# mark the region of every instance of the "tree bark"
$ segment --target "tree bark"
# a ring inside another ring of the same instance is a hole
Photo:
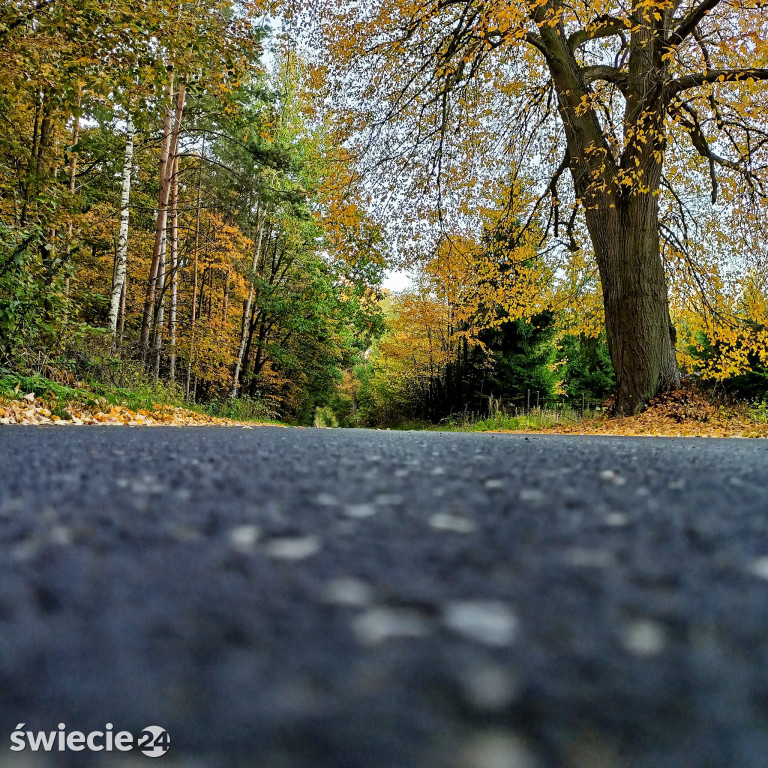
[[[149,344],[156,297],[161,250],[166,228],[173,164],[173,159],[177,153],[180,133],[180,126],[185,102],[186,92],[185,83],[181,83],[176,99],[175,111],[171,106],[173,99],[173,77],[171,73],[168,86],[168,103],[166,107],[164,123],[164,136],[159,161],[160,168],[159,175],[160,180],[153,254],[146,288],[140,344],[142,361],[146,362],[149,352]]]
[[[22,205],[19,224],[22,228],[26,226],[28,213],[36,171],[36,162],[38,154],[38,145],[40,121],[41,101],[41,95],[36,100],[34,113],[31,146],[26,170],[25,179],[22,188]]]
[[[178,156],[175,156],[171,200],[170,259],[170,271],[171,285],[169,315],[169,379],[173,384],[176,374],[176,336],[178,289],[178,196],[179,192],[178,175]]]
[[[78,155],[74,149],[79,141],[81,122],[82,89],[78,87],[78,92],[71,140],[73,149],[70,161],[67,187],[71,206],[76,188],[76,182]],[[70,208],[69,219],[67,225],[67,236],[65,253],[67,268],[70,265],[74,227],[72,219],[72,212]],[[70,278],[68,273],[65,279],[65,295],[63,324],[67,325],[69,317],[70,285]]]
[[[154,368],[154,378],[159,380],[161,355],[162,347],[162,334],[164,321],[165,299],[165,289],[167,273],[167,234],[165,232],[162,240],[158,279],[158,289],[159,299],[157,308],[154,314],[154,326],[152,363]]]
[[[117,330],[117,347],[120,348],[122,344],[125,322],[126,308],[128,285],[128,277],[127,271],[123,282]]]
[[[130,114],[127,119],[126,132],[126,144],[122,176],[121,191],[120,226],[118,240],[115,269],[108,320],[108,325],[114,339],[117,333],[118,319],[127,269],[127,259],[129,224],[131,183],[135,130]]]
[[[250,317],[254,294],[254,278],[258,263],[262,242],[266,213],[261,211],[261,205],[259,205],[256,212],[257,224],[257,235],[253,258],[248,298],[244,312],[244,318]],[[246,324],[244,322],[233,377],[233,382],[231,396],[236,397],[238,392],[240,375],[247,341]]]
[[[658,197],[650,195],[635,195],[622,202],[616,209],[600,208],[587,212],[587,224],[596,254],[602,286],[608,345],[617,380],[616,411],[622,414],[634,414],[660,391],[677,388],[680,383],[674,344],[674,330],[669,316],[667,283],[659,253]]]
[[[201,196],[202,174],[199,169],[197,190],[195,234],[193,265],[193,290],[191,306],[190,337],[190,345],[187,369],[186,388],[186,399],[189,403],[190,397],[190,384],[192,376],[192,365],[195,352],[196,315],[197,304],[198,282],[198,265],[200,237]],[[203,145],[203,154],[205,150],[205,145]]]

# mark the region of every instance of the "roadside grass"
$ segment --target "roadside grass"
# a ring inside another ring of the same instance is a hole
[[[184,403],[181,389],[150,381],[140,382],[134,388],[105,384],[97,381],[77,382],[73,385],[60,383],[37,373],[27,375],[4,371],[0,376],[0,400],[24,400],[27,395],[34,393],[35,399],[46,404],[52,414],[63,420],[72,418],[70,411],[76,409],[106,409],[109,405],[137,412],[151,412],[170,407],[205,416],[243,422],[267,423],[286,426],[260,401],[249,398],[217,400],[207,404]]]
[[[768,423],[768,399],[762,399],[764,400],[754,402],[748,406],[749,415],[751,419],[757,423]]]
[[[51,380],[38,374],[24,375],[7,373],[0,376],[0,399],[11,400],[22,400],[28,394],[34,392],[36,397],[42,400],[54,404],[56,400],[65,403],[70,402],[85,406],[95,406],[99,404],[97,396],[89,390],[81,388],[74,388]],[[59,403],[54,405],[52,411],[61,418],[69,418],[63,406]]]
[[[227,418],[237,421],[255,421],[286,425],[278,419],[276,413],[269,404],[259,399],[244,396],[239,398],[229,398],[212,401],[206,404],[182,404],[186,408],[220,418]]]
[[[475,413],[462,413],[443,420],[440,424],[406,423],[397,428],[471,432],[518,432],[596,435],[628,435],[768,438],[768,400],[763,399],[752,403],[736,403],[712,399],[710,395],[693,387],[685,387],[677,391],[665,393],[653,399],[646,410],[634,416],[622,417],[612,415],[607,407],[574,408],[564,405],[553,408],[534,408],[526,413],[522,408],[512,413],[499,406],[497,401],[490,402],[492,414],[481,417]]]
[[[94,381],[76,382],[74,386],[58,382],[37,373],[28,375],[12,373],[5,373],[0,378],[0,397],[11,399],[22,399],[26,393],[34,392],[37,398],[46,401],[58,400],[75,402],[85,406],[97,406],[106,404],[123,406],[133,410],[145,409],[150,410],[157,405],[181,405],[178,399],[173,397],[166,387],[139,386],[135,388],[107,385]]]
[[[601,412],[594,409],[581,410],[567,407],[553,409],[549,408],[535,408],[526,413],[511,414],[499,411],[485,418],[478,418],[473,414],[463,414],[457,417],[452,417],[437,428],[448,431],[484,432],[489,431],[537,431],[550,430],[557,427],[574,425],[583,422],[594,422]]]

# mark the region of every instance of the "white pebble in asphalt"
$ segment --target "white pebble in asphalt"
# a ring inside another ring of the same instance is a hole
[[[538,762],[521,738],[514,733],[503,731],[489,731],[475,736],[468,742],[463,751],[461,764],[463,768],[536,768]]]
[[[403,499],[401,495],[395,494],[383,493],[385,494],[379,494],[375,497],[374,501],[376,505],[399,505],[403,503]]]
[[[625,486],[627,481],[618,471],[608,469],[601,471],[599,475],[602,481],[618,486]]]
[[[352,625],[353,631],[357,640],[363,645],[372,646],[378,645],[390,639],[401,638],[414,638],[426,635],[429,631],[429,626],[425,618],[413,610],[378,607],[369,610],[356,618]]]
[[[272,558],[293,561],[304,559],[317,553],[320,549],[320,542],[316,537],[311,536],[307,537],[291,537],[275,539],[270,542],[267,546],[267,552]]]
[[[543,502],[545,498],[545,494],[540,490],[533,488],[525,489],[520,491],[519,496],[520,500],[528,503],[539,504]]]
[[[443,619],[446,626],[458,634],[482,644],[494,647],[501,647],[511,645],[517,637],[518,629],[518,621],[511,609],[505,604],[499,601],[455,601],[445,605],[443,611]]]
[[[351,577],[343,577],[329,581],[324,587],[322,599],[326,603],[355,608],[366,608],[373,600],[373,589],[364,581]]]
[[[429,525],[434,529],[459,533],[466,534],[470,533],[476,530],[476,526],[473,521],[463,517],[446,513],[437,513],[432,515],[429,521]]]
[[[350,504],[345,506],[344,511],[344,515],[350,518],[359,519],[370,517],[376,514],[376,507],[372,504]]]
[[[252,524],[246,524],[234,527],[229,532],[230,545],[235,549],[242,551],[249,551],[253,549],[258,542],[261,534],[259,527]]]
[[[763,580],[768,580],[768,556],[762,556],[752,561],[749,566],[748,569],[751,574]]]
[[[637,620],[628,623],[624,628],[622,642],[626,650],[634,655],[644,657],[652,657],[657,655],[663,650],[666,640],[664,628],[656,622],[649,620]]]

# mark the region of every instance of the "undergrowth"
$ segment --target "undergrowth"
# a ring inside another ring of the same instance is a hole
[[[61,383],[38,373],[24,374],[2,371],[0,375],[0,399],[20,400],[30,393],[35,393],[36,398],[48,403],[52,414],[62,419],[69,419],[68,406],[104,407],[108,405],[122,406],[133,411],[151,411],[164,406],[172,406],[211,416],[239,421],[251,421],[281,423],[266,403],[250,398],[215,400],[206,404],[192,404],[183,401],[181,388],[155,381],[151,377],[135,378],[133,387],[112,385],[96,381],[79,381],[72,384]]]

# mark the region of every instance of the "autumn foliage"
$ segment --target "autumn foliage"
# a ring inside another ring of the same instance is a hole
[[[517,410],[541,403],[602,402],[611,391],[616,412],[633,415],[647,405],[658,423],[661,394],[694,380],[718,396],[760,403],[768,390],[768,300],[766,235],[768,26],[759,2],[588,2],[577,8],[557,0],[364,0],[351,6],[335,2],[198,0],[20,2],[0,3],[0,289],[0,363],[4,370],[127,387],[152,383],[171,401],[256,404],[266,413],[312,424],[319,409],[341,424],[391,424],[407,417],[439,422],[460,413],[487,414],[495,402]],[[409,270],[412,287],[384,298],[381,279],[392,268]]]

